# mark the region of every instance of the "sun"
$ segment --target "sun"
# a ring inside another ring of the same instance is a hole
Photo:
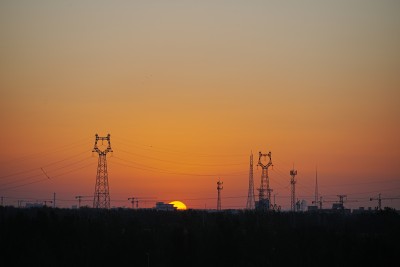
[[[176,210],[186,210],[187,208],[185,204],[183,202],[179,201],[173,201],[168,204],[174,204],[172,205],[178,209]]]

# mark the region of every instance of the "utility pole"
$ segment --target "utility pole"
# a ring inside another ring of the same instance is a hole
[[[5,197],[1,196],[1,206],[3,206],[4,202],[4,198]]]
[[[297,170],[294,170],[294,165],[293,168],[290,172],[291,178],[290,184],[291,182],[291,210],[292,212],[296,211],[295,200],[296,199],[295,194],[295,186],[296,182],[295,177],[297,174]]]
[[[220,177],[217,183],[218,198],[217,201],[217,210],[220,211],[221,209],[221,192],[220,192],[223,188],[223,182],[220,181]]]
[[[249,179],[248,195],[246,207],[248,209],[254,209],[255,207],[254,189],[253,170],[253,153],[251,152],[250,158],[250,162]]]
[[[259,151],[259,157],[258,164],[262,169],[260,188],[258,189],[259,193],[259,195],[258,208],[263,209],[269,209],[271,205],[271,192],[273,191],[270,187],[269,183],[268,168],[271,166],[273,166],[271,158],[271,151],[267,154],[263,154]],[[262,158],[266,159],[268,156],[269,160],[266,164],[262,163]]]
[[[56,206],[56,194],[54,191],[53,196],[53,208],[57,207]]]
[[[93,203],[93,208],[101,208],[110,209],[110,198],[109,189],[108,176],[106,156],[108,152],[113,152],[110,141],[110,133],[105,137],[99,137],[97,133],[95,136],[95,143],[92,152],[95,152],[99,154],[96,180],[95,189]],[[105,150],[100,150],[98,147],[98,141],[107,141],[108,145]]]

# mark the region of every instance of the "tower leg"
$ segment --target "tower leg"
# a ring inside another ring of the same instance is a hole
[[[100,153],[99,156],[98,160],[98,164],[96,180],[94,196],[93,207],[96,208],[102,208],[109,209],[110,207],[110,198],[109,191],[108,176],[107,167],[106,154],[104,153]]]

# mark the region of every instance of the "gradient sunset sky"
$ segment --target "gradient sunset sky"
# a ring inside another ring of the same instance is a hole
[[[250,154],[253,150],[256,164],[259,152],[271,151],[274,168],[270,170],[270,182],[277,203],[284,209],[290,209],[290,168],[298,169],[297,197],[310,203],[313,199],[316,167],[318,165],[319,193],[328,201],[337,200],[337,194],[347,194],[350,208],[377,206],[368,199],[381,193],[383,197],[400,197],[400,1],[55,1],[0,1],[0,120],[1,124],[0,175],[0,193],[6,204],[17,205],[17,199],[32,202],[52,198],[53,192],[57,193],[59,208],[77,204],[76,195],[93,195],[98,157],[91,154],[95,133],[105,137],[110,132],[113,157],[108,157],[109,182],[112,206],[130,206],[127,198],[134,196],[144,199],[140,207],[152,207],[155,201],[181,200],[190,208],[215,208],[218,176],[224,182],[222,208],[242,208],[246,206]],[[255,188],[259,187],[261,170],[254,167]],[[382,202],[386,206],[400,208],[400,200]]]

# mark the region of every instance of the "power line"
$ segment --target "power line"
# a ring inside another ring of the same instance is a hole
[[[87,153],[90,151],[86,150],[84,151],[69,157],[65,158],[61,160],[56,161],[43,165],[43,168],[51,166],[65,161],[79,156],[85,153]],[[21,175],[22,174],[31,172],[40,170],[40,168],[33,168],[28,170],[14,173],[6,175],[0,177],[0,179],[4,179],[9,178],[15,176]]]
[[[173,150],[174,149],[163,148],[152,145],[140,145],[134,144],[129,141],[120,141],[124,139],[125,138],[117,137],[116,138],[116,143],[120,142],[129,145],[146,150],[150,150],[167,153],[183,154],[187,155],[189,152],[185,151]],[[199,157],[245,157],[245,155],[243,154],[212,154],[198,153],[191,151],[190,152],[190,154]]]
[[[240,163],[222,164],[210,164],[192,163],[182,162],[166,160],[153,157],[152,157],[141,155],[120,149],[118,150],[124,153],[142,158],[145,158],[163,162],[171,163],[179,165],[199,166],[231,166],[244,165],[244,163]]]
[[[17,188],[29,185],[36,183],[45,181],[49,181],[48,178],[43,178],[45,179],[42,179],[23,184],[10,187],[6,188],[2,188],[2,190],[6,191]],[[90,163],[90,164],[74,169],[70,171],[53,176],[52,177],[53,179],[67,174],[72,173],[77,171],[94,165],[94,163]],[[41,177],[44,174],[40,174]]]
[[[113,161],[111,162],[118,164],[128,167],[129,167],[141,170],[156,172],[160,173],[171,174],[179,175],[194,176],[216,176],[220,175],[217,173],[207,174],[191,173],[181,172],[177,172],[165,169],[157,168],[138,163],[128,160],[126,160],[115,156],[110,159],[117,159],[126,162],[135,164],[143,167],[140,167],[134,166]],[[228,176],[242,176],[242,175],[247,172],[237,172],[233,173],[223,173],[223,175]]]
[[[0,162],[0,164],[7,164],[11,162],[18,161],[25,161],[31,158],[35,158],[36,159],[39,157],[44,157],[48,155],[57,153],[61,151],[68,150],[82,145],[89,142],[89,138],[85,138],[78,141],[68,144],[45,151],[34,153],[16,158],[11,159]]]
[[[22,179],[17,179],[6,183],[2,183],[2,186],[10,185],[11,184],[15,184],[24,181],[39,177],[43,175],[43,173],[39,167],[38,169],[37,167],[36,171],[41,171],[39,174],[34,175],[26,177],[20,178]],[[59,170],[62,169],[78,164],[87,160],[91,158],[89,157],[82,160],[66,165],[62,166],[52,170],[50,170],[50,172],[54,172]],[[53,178],[58,176],[60,175],[52,175]],[[45,172],[48,173],[48,172],[49,171]],[[47,175],[46,177],[48,178]]]

